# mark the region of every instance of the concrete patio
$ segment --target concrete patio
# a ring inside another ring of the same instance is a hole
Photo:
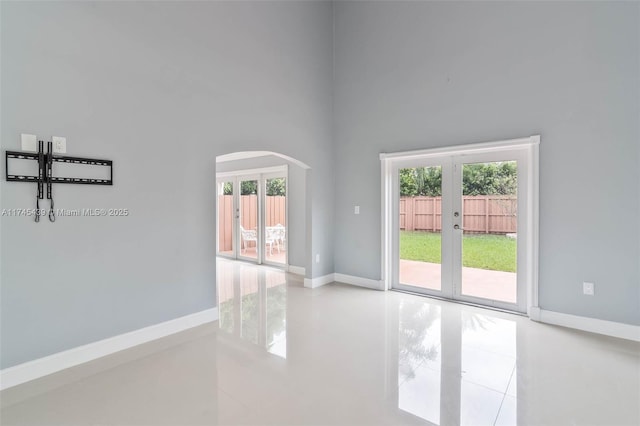
[[[516,273],[481,269],[477,268],[462,267],[462,294],[464,295],[512,303],[516,303]],[[441,290],[441,265],[439,264],[419,261],[400,259],[400,282],[403,284],[437,291]],[[270,254],[267,250],[265,262],[286,264],[286,253],[283,247],[279,252],[275,247]],[[241,251],[240,256],[256,259],[256,247],[247,247],[246,250]],[[223,251],[220,255],[233,256],[233,251]]]
[[[495,300],[512,303],[516,303],[516,273],[462,267],[462,291],[463,295]],[[400,283],[432,290],[441,290],[441,264],[400,259]]]

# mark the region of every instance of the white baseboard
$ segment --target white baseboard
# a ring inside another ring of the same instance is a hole
[[[352,285],[378,290],[384,290],[384,284],[381,280],[376,280],[355,276],[348,275],[339,273],[335,273],[334,276],[335,281]]]
[[[530,319],[536,321],[540,321],[541,311],[541,309],[537,306],[531,306],[528,311],[528,315]]]
[[[6,389],[77,365],[154,340],[209,322],[216,321],[218,317],[218,308],[212,308],[206,310],[115,336],[60,352],[8,368],[0,370],[0,390]]]
[[[338,282],[378,290],[384,290],[384,283],[381,281],[338,273],[335,273],[311,279],[305,278],[304,285],[307,288],[316,288],[332,282]]]
[[[335,281],[334,279],[334,275],[333,273],[322,276],[310,279],[305,277],[304,282],[304,287],[309,288],[316,288],[327,284]]]
[[[530,314],[531,319],[544,323],[562,326],[566,327],[619,338],[636,341],[640,341],[640,326],[574,315],[545,310],[538,308],[532,308]]]
[[[288,269],[288,272],[298,275],[300,275],[304,277],[306,272],[304,267],[289,265],[287,269]]]

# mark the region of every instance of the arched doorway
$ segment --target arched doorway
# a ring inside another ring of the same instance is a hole
[[[307,176],[311,168],[304,163],[285,155],[268,151],[246,151],[221,155],[216,158],[216,252],[218,256],[280,267],[304,276],[309,249],[308,226],[308,211]]]

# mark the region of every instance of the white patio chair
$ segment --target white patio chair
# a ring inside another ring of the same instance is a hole
[[[280,244],[284,247],[285,247],[286,235],[286,230],[285,226],[282,225],[278,223],[278,224],[273,227],[275,231],[279,246]]]
[[[277,230],[273,227],[265,227],[265,244],[269,246],[269,254],[272,255],[273,253],[273,244],[275,243],[277,247],[278,251],[279,254],[280,252],[280,247],[279,243]]]
[[[254,241],[257,247],[257,231],[255,230],[245,230],[241,225],[240,227],[242,243],[242,247],[241,247],[244,252],[246,252],[247,246],[247,242]]]

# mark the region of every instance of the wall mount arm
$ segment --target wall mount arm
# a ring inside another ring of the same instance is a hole
[[[51,205],[49,213],[49,218],[51,222],[55,221],[55,216],[52,192],[52,183],[95,185],[113,185],[113,161],[111,160],[66,156],[57,156],[53,155],[52,141],[47,143],[47,154],[44,153],[44,142],[39,140],[38,153],[30,153],[6,150],[5,155],[5,164],[6,180],[14,182],[33,182],[37,183],[37,189],[35,221],[38,222],[40,217],[39,200],[44,199],[44,186],[46,183],[47,189],[47,199],[51,200]],[[86,178],[57,176],[53,176],[53,164],[57,162],[93,166],[109,167],[109,179]],[[34,160],[38,162],[38,176],[31,175],[15,174],[9,173],[9,166],[10,160]]]

